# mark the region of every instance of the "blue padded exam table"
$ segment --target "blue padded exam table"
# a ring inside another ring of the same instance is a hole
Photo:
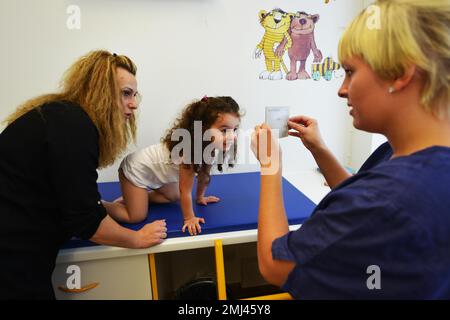
[[[202,225],[202,234],[206,234],[235,231],[257,229],[257,223],[259,203],[260,183],[260,172],[248,173],[222,174],[212,176],[210,184],[206,191],[206,195],[213,195],[219,197],[222,201],[205,206],[199,205],[194,205],[194,211],[198,217],[203,217],[206,223]],[[166,219],[167,227],[167,238],[182,237],[190,237],[188,232],[182,233],[183,218],[179,202],[167,204],[150,204],[149,214],[146,220],[137,224],[122,224],[123,226],[134,230],[138,230],[147,223],[160,219]],[[301,192],[285,179],[283,177],[283,190],[285,207],[290,225],[301,224],[313,211],[315,204]],[[118,182],[98,183],[102,199],[111,201],[121,196],[120,186]],[[76,248],[97,245],[87,240],[72,239],[63,248]]]

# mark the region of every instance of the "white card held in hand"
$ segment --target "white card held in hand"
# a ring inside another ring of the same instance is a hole
[[[278,138],[288,137],[289,127],[288,129],[289,111],[289,107],[266,107],[265,112],[265,122],[269,125],[272,130],[278,130],[279,135]]]

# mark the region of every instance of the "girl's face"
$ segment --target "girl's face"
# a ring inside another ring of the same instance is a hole
[[[117,85],[120,91],[120,97],[119,104],[121,107],[125,119],[129,119],[137,108],[139,104],[139,94],[137,91],[137,82],[135,76],[131,73],[125,69],[120,67],[116,69]]]
[[[355,128],[370,132],[375,132],[382,133],[389,117],[390,112],[394,109],[393,106],[390,106],[389,91],[390,82],[381,79],[370,67],[365,61],[357,57],[353,57],[342,63],[344,69],[346,73],[345,79],[338,92],[339,96],[347,99],[347,103],[350,108],[349,112],[353,119],[353,124]]]
[[[229,150],[236,141],[237,137],[237,130],[240,123],[240,118],[234,114],[230,113],[219,114],[219,115],[214,123],[210,128],[212,136],[214,137],[213,145],[216,148],[223,151]]]

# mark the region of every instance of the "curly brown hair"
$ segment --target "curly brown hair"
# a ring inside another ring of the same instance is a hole
[[[56,101],[68,101],[78,104],[89,116],[99,131],[99,144],[100,148],[99,161],[99,168],[105,167],[113,163],[120,154],[124,151],[129,142],[135,140],[136,132],[136,120],[133,114],[129,120],[125,122],[119,103],[120,91],[116,83],[116,68],[123,68],[135,76],[137,68],[131,59],[126,56],[113,54],[104,50],[97,50],[89,53],[77,60],[66,72],[61,83],[61,91],[57,93],[46,94],[30,99],[17,108],[15,112],[8,116],[5,121],[8,125],[26,113],[34,109],[39,108],[45,104]]]
[[[191,168],[194,172],[198,174],[198,179],[203,181],[209,184],[210,178],[210,173],[211,165],[206,163],[202,156],[201,163],[195,163],[194,158],[194,126],[196,121],[201,121],[202,125],[202,137],[206,130],[210,129],[220,115],[227,114],[232,114],[240,119],[242,115],[238,103],[232,98],[228,96],[209,97],[205,97],[188,105],[182,112],[181,115],[175,122],[171,128],[167,130],[166,135],[160,140],[168,149],[171,153],[173,148],[180,142],[172,138],[173,133],[178,129],[183,129],[189,132],[191,139],[190,143],[191,149],[190,155],[191,159],[187,159],[190,164],[183,164],[186,168]],[[220,155],[222,160],[229,156],[228,166],[233,168],[237,150],[237,145],[235,142],[228,155],[226,150]],[[202,140],[202,154],[210,142]],[[220,162],[217,166],[219,171],[222,171],[222,165]]]

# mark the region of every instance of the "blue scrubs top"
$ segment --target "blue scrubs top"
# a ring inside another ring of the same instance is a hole
[[[273,259],[293,261],[297,264],[282,287],[295,298],[302,299],[450,299],[450,148],[434,146],[406,156],[392,159],[392,148],[386,143],[378,148],[365,163],[359,172],[336,187],[320,202],[309,219],[299,229],[274,240],[272,247]]]

